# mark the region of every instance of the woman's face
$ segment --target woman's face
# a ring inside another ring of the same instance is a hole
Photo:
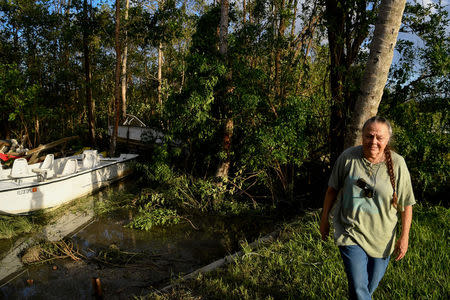
[[[364,155],[367,159],[371,160],[375,160],[383,157],[384,150],[388,143],[390,138],[388,127],[385,123],[374,122],[366,126],[366,127],[362,133],[362,143]]]

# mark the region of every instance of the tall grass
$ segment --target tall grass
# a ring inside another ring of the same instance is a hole
[[[145,298],[150,299],[343,299],[347,298],[347,281],[338,250],[331,239],[324,242],[320,240],[318,228],[319,212],[306,213],[297,223],[285,227],[278,241],[253,251],[247,247],[243,247],[245,254],[234,263],[210,273],[201,275],[193,280],[185,281],[169,294],[153,293]],[[410,239],[410,246],[405,258],[398,262],[391,260],[385,276],[374,294],[374,299],[447,299],[450,293],[449,280],[450,275],[449,266],[449,210],[442,207],[425,207],[417,205],[414,209],[414,216]]]
[[[24,216],[0,216],[0,239],[9,239],[14,237],[19,234],[32,232],[33,228],[33,224],[30,219]]]

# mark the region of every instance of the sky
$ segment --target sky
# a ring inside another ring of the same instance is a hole
[[[415,44],[414,45],[419,47],[423,46],[421,39],[414,35],[412,34],[399,32],[398,39],[401,39],[411,41]],[[415,1],[407,0],[408,3],[412,3],[416,2],[423,5],[425,7],[433,3],[439,3],[439,1],[433,0],[423,0]],[[441,0],[442,5],[446,7],[446,11],[450,14],[450,0]],[[399,61],[400,57],[400,54],[396,51],[394,51],[393,64],[394,64]],[[420,68],[420,64],[415,67],[416,71]],[[450,30],[450,28],[448,28],[447,32],[447,36],[449,34]]]

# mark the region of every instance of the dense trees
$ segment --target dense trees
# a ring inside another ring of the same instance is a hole
[[[167,141],[176,139],[175,148],[170,141],[155,151],[154,156],[169,169],[174,167],[197,176],[227,177],[250,195],[263,196],[270,195],[270,199],[293,199],[303,183],[323,182],[312,170],[312,165],[324,172],[323,166],[333,162],[344,146],[345,129],[351,119],[366,64],[375,21],[381,1],[276,0],[217,1],[213,4],[199,0],[129,1],[120,1],[91,4],[85,0],[64,1],[0,0],[0,110],[1,138],[28,136],[27,143],[32,146],[65,136],[79,134],[85,145],[99,142],[99,147],[108,148],[107,126],[114,121],[113,109],[134,114],[152,126],[164,131]],[[417,50],[409,40],[400,40],[397,47],[400,55],[389,76],[389,84],[381,103],[381,112],[392,119],[399,137],[397,141],[417,167],[415,175],[427,189],[437,180],[441,190],[449,187],[420,166],[427,163],[441,174],[448,174],[448,156],[437,161],[437,155],[423,155],[421,163],[414,155],[421,151],[448,151],[448,88],[445,84],[448,73],[448,17],[444,8],[437,4],[430,7],[407,5],[401,32],[407,31],[424,44]],[[427,143],[437,146],[432,149],[413,146],[415,131],[430,138]],[[433,127],[431,136],[422,123]],[[122,10],[116,15],[115,9],[120,6]],[[121,49],[123,57],[115,55]],[[119,32],[114,26],[120,22]]]

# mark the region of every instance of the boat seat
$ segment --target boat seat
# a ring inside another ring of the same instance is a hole
[[[61,173],[61,174],[58,175],[58,177],[66,176],[77,172],[78,166],[78,164],[77,159],[73,158],[67,160]]]
[[[54,155],[52,154],[48,154],[41,165],[40,168],[34,168],[33,167],[32,172],[37,174],[38,178],[38,181],[45,181],[46,179],[54,176],[53,166],[54,160]]]
[[[33,173],[30,172],[27,160],[24,158],[16,158],[18,159],[14,160],[10,175],[9,177],[13,179],[18,179],[33,176]]]
[[[43,162],[40,167],[40,169],[49,169],[53,167],[54,158],[54,154],[47,154]]]
[[[83,152],[82,165],[83,168],[88,169],[92,168],[98,165],[98,163],[99,159],[97,154],[97,150],[90,150],[93,152]]]
[[[97,150],[83,150],[82,154],[88,154],[97,156],[98,152]]]

